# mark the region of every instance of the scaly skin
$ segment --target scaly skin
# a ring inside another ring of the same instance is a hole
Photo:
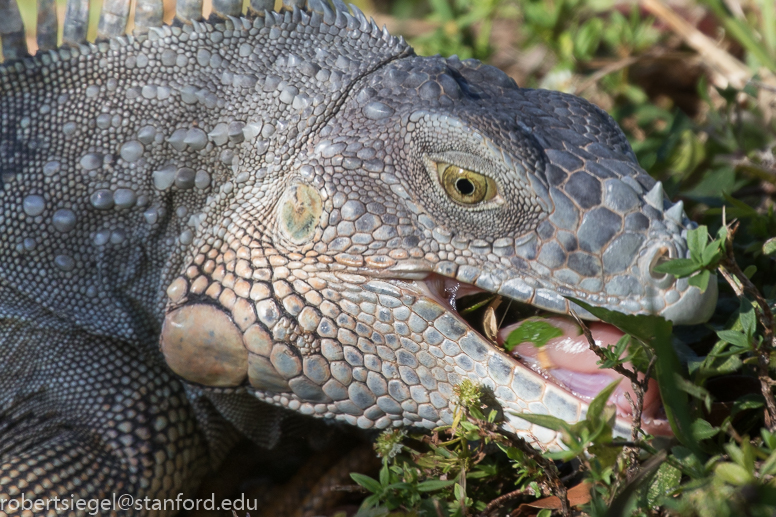
[[[639,167],[623,134],[607,114],[582,99],[556,92],[520,89],[503,72],[475,61],[415,56],[408,46],[362,18],[340,11],[309,15],[298,11],[219,23],[159,29],[143,36],[53,52],[0,67],[0,219],[5,230],[0,246],[0,365],[0,497],[38,494],[95,497],[119,488],[138,497],[162,497],[195,488],[209,460],[215,464],[235,439],[224,419],[251,436],[260,435],[266,410],[256,400],[369,429],[408,425],[429,428],[452,421],[453,387],[465,377],[491,388],[503,409],[549,413],[573,422],[586,410],[582,402],[508,356],[465,324],[448,300],[459,283],[561,313],[570,310],[564,294],[627,313],[657,313],[682,324],[707,319],[717,295],[649,272],[660,256],[685,256],[687,217]],[[441,184],[436,163],[453,164],[490,178],[498,191],[493,199],[468,205],[452,200]],[[541,447],[558,447],[556,434],[506,413],[505,427]]]

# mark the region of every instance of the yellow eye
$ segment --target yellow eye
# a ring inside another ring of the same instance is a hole
[[[494,180],[486,176],[457,166],[445,163],[437,163],[437,169],[439,174],[440,182],[445,191],[451,199],[461,204],[470,205],[479,203],[493,199],[497,194],[497,187]]]

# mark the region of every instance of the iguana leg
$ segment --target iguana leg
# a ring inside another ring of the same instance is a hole
[[[5,319],[0,322],[0,458],[0,500],[6,500],[0,514],[17,515],[8,499],[49,500],[53,510],[53,497],[68,499],[112,499],[112,494],[156,498],[171,497],[194,490],[209,464],[203,435],[195,425],[193,412],[182,386],[155,357],[142,357],[136,348],[120,341],[92,336],[78,330],[55,328],[34,328],[29,323]],[[156,514],[132,508],[131,515]]]

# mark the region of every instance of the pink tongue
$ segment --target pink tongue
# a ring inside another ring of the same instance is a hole
[[[558,316],[550,316],[542,320],[563,331],[563,335],[550,340],[539,349],[531,343],[523,343],[514,348],[511,353],[519,357],[528,365],[542,370],[560,384],[581,398],[590,400],[609,384],[621,376],[611,369],[599,369],[597,363],[598,357],[589,347],[588,342],[578,325],[568,317]],[[603,347],[615,344],[623,335],[622,331],[611,325],[594,321],[588,325],[596,345]],[[644,401],[644,420],[646,424],[654,418],[659,418],[660,402],[657,383],[651,379]],[[630,393],[632,400],[636,400],[630,383],[627,379],[623,379],[610,399],[618,407],[618,414],[628,417],[631,413],[631,406],[625,397],[625,393]],[[525,322],[520,322],[501,329],[498,334],[498,343],[502,345],[510,333]],[[666,434],[666,427],[656,422],[653,425],[644,425],[645,431],[655,434]],[[625,368],[632,369],[631,363],[624,363]]]
[[[613,377],[617,377],[616,373],[610,370],[600,370],[597,364],[598,358],[589,348],[589,344],[578,325],[568,318],[557,316],[552,316],[543,319],[548,323],[563,331],[563,336],[549,340],[542,348],[542,352],[531,343],[523,343],[512,350],[524,358],[533,358],[542,361],[549,360],[555,368],[567,369],[575,372],[600,374],[606,373]],[[623,335],[622,331],[611,325],[594,321],[588,325],[595,342],[600,348],[615,344]],[[501,329],[498,336],[500,345],[512,331],[520,326],[521,322]]]

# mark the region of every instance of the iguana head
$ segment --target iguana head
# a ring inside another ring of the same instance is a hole
[[[483,290],[554,313],[586,312],[567,300],[567,296],[628,314],[659,314],[681,325],[707,320],[717,300],[714,281],[705,293],[672,276],[656,273],[653,266],[667,259],[687,256],[686,231],[691,225],[680,203],[671,205],[659,185],[640,168],[623,133],[606,113],[580,98],[551,91],[521,89],[501,71],[473,60],[405,55],[355,79],[305,142],[283,154],[273,147],[270,173],[260,167],[218,194],[228,201],[210,212],[191,245],[188,263],[168,289],[169,302],[161,340],[162,351],[174,371],[191,382],[220,387],[246,386],[261,399],[306,413],[345,421],[365,428],[413,425],[430,428],[451,421],[455,403],[454,386],[467,378],[490,389],[505,410],[549,413],[569,421],[578,421],[587,406],[565,382],[529,367],[531,360],[514,358],[470,326],[457,310],[456,298]],[[541,445],[553,446],[557,435],[506,413],[506,427]],[[358,17],[340,14],[346,23],[358,26]]]

